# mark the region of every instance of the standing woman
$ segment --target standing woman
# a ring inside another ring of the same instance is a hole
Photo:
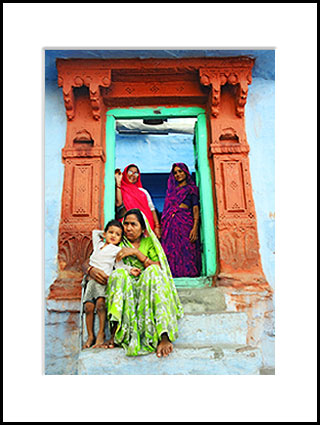
[[[133,208],[140,209],[145,215],[152,229],[159,239],[161,236],[161,228],[155,208],[150,195],[147,190],[142,187],[140,171],[135,164],[129,164],[124,170],[122,174],[119,168],[115,171],[116,189],[116,208],[117,216],[120,220],[124,216],[125,212]]]
[[[199,191],[191,176],[187,165],[183,163],[174,163],[168,181],[168,186],[161,220],[162,232],[162,238],[161,242],[169,263],[173,277],[195,277],[200,275],[201,267],[201,259],[200,246],[198,238],[199,212]]]

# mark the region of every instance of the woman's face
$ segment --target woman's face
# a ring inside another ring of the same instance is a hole
[[[135,241],[141,237],[143,232],[141,225],[136,215],[134,214],[129,214],[125,219],[123,222],[124,230],[124,232],[126,236],[130,242],[134,242]]]
[[[175,179],[178,183],[182,183],[182,182],[186,181],[187,177],[187,175],[180,167],[176,166],[175,168],[174,166],[173,174],[175,178]]]
[[[127,177],[130,182],[130,183],[135,184],[138,180],[139,175],[139,171],[138,171],[137,167],[133,166],[127,170]]]

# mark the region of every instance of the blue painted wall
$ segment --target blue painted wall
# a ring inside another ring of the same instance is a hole
[[[273,288],[275,284],[275,142],[275,90],[274,81],[267,80],[260,78],[256,78],[249,87],[249,91],[246,109],[246,128],[247,138],[250,148],[249,159],[253,194],[257,216],[260,250],[263,268],[268,281]]]
[[[249,50],[215,51],[191,50],[179,51],[175,50],[145,51],[134,50],[126,51],[88,51],[48,50],[45,56],[45,200],[45,289],[46,295],[57,274],[57,242],[64,168],[61,159],[61,150],[65,144],[66,124],[66,118],[62,90],[57,85],[57,74],[55,63],[56,57],[67,58],[71,57],[86,58],[147,57],[182,57],[195,56],[200,57],[248,55],[257,58],[253,71],[253,80],[249,88],[249,93],[246,108],[246,128],[250,151],[249,157],[254,199],[257,213],[261,257],[264,271],[270,284],[274,287],[274,212],[274,111],[274,50]],[[189,146],[188,136],[169,135],[171,139]],[[186,157],[179,156],[179,160],[186,163],[192,168],[192,154],[186,148]],[[137,163],[143,173],[149,173],[147,157],[142,165],[137,159]],[[156,172],[163,173],[168,173],[160,166]],[[154,152],[150,146],[148,153],[152,156]],[[167,151],[170,164],[172,152]],[[126,164],[118,163],[121,168],[129,162],[125,161]],[[148,136],[149,142],[153,136]]]
[[[58,231],[61,208],[61,202],[64,168],[61,159],[61,151],[65,144],[66,130],[66,117],[64,103],[61,89],[58,88],[56,82],[46,81],[45,94],[45,162],[44,166],[45,184],[45,294],[47,297],[49,287],[53,282],[57,274],[57,251]]]

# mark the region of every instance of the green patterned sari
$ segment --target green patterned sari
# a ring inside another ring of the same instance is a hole
[[[159,241],[151,229],[146,217],[144,215],[147,230],[157,256],[161,266],[151,265],[145,269],[140,261],[134,256],[124,258],[125,263],[143,270],[139,277],[134,277],[125,269],[114,270],[110,275],[107,288],[106,300],[108,324],[110,329],[112,324],[116,321],[117,325],[114,342],[125,349],[127,356],[144,355],[155,351],[163,333],[167,333],[171,343],[178,338],[178,319],[183,316],[183,311],[166,257]],[[123,246],[132,247],[131,243],[124,238]]]

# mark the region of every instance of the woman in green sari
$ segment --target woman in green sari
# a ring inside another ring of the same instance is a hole
[[[173,348],[172,342],[178,337],[178,319],[183,316],[183,309],[178,296],[166,257],[159,241],[151,229],[146,217],[137,209],[130,209],[124,216],[123,223],[125,235],[121,250],[118,254],[117,259],[122,259],[124,263],[138,268],[142,271],[138,277],[131,276],[125,269],[114,270],[109,276],[106,294],[107,315],[111,338],[104,344],[104,348],[112,348],[116,345],[122,346],[128,356],[136,356],[156,352],[158,357],[165,357],[169,355]],[[93,268],[89,271],[92,278],[97,279],[99,270]]]

